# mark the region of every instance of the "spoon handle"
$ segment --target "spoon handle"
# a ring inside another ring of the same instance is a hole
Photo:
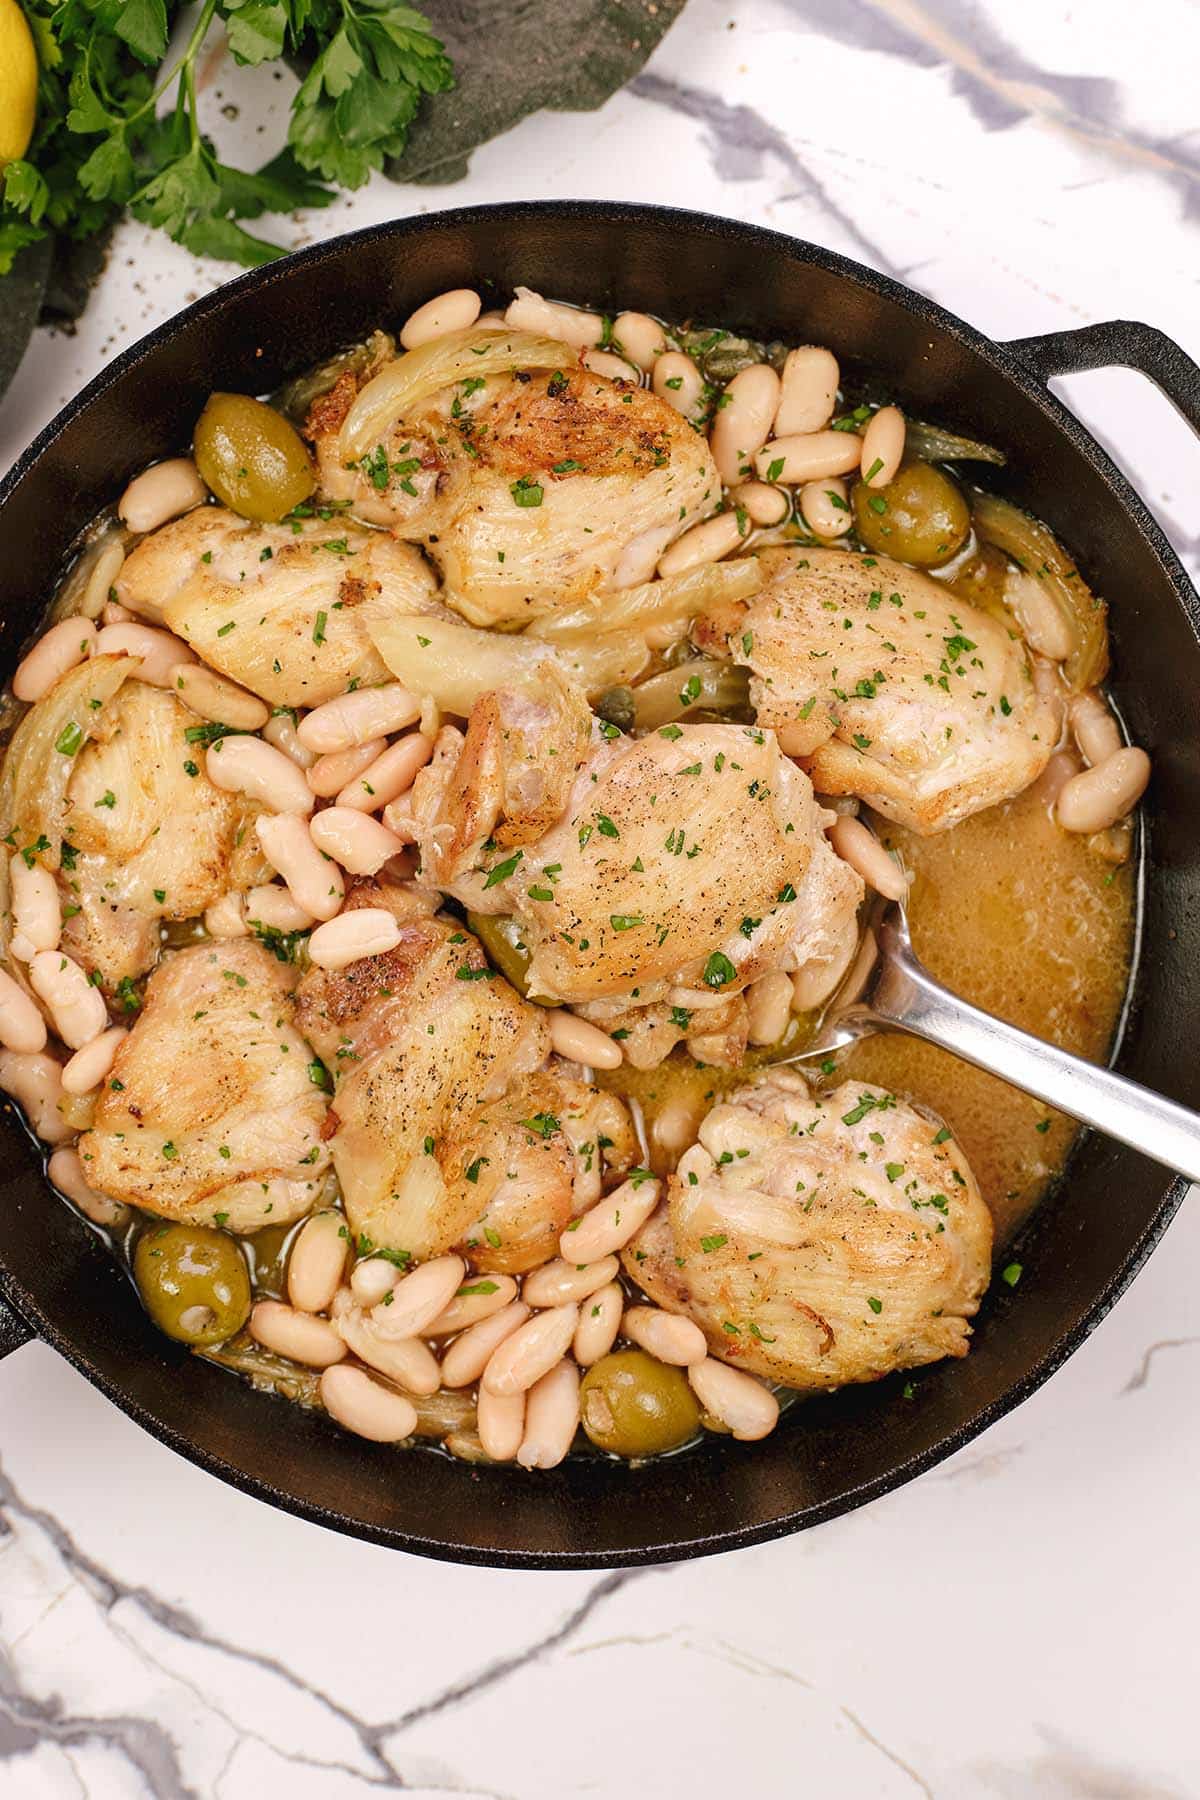
[[[1130,1080],[1073,1055],[987,1013],[942,987],[915,957],[903,931],[889,933],[887,970],[871,997],[871,1010],[879,1024],[898,1028],[931,1041],[1130,1147],[1200,1183],[1200,1116]]]

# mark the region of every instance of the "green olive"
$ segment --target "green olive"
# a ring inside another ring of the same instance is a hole
[[[133,1271],[141,1297],[153,1321],[170,1337],[193,1346],[215,1345],[231,1337],[245,1322],[250,1310],[250,1281],[245,1261],[237,1242],[227,1234],[207,1227],[177,1223],[149,1227],[140,1235],[134,1252]]]
[[[966,499],[951,477],[930,463],[914,460],[904,463],[891,482],[874,490],[859,480],[852,490],[853,513],[859,538],[868,550],[922,567],[938,567],[949,561],[963,546],[970,532],[970,515]]]
[[[283,416],[265,403],[246,395],[217,392],[211,395],[195,427],[193,455],[202,478],[222,503],[249,520],[276,522],[310,496],[317,482],[310,459],[298,432]]]
[[[581,1415],[585,1433],[597,1447],[627,1458],[645,1457],[676,1449],[698,1433],[701,1409],[682,1369],[666,1365],[640,1349],[610,1352],[586,1372],[581,1386]]]
[[[299,1229],[297,1222],[286,1224],[269,1226],[257,1232],[245,1244],[250,1261],[255,1297],[265,1296],[276,1299],[286,1299],[286,1266],[291,1244]]]
[[[468,927],[478,938],[492,963],[515,989],[534,1004],[550,1006],[554,1003],[528,992],[528,970],[531,958],[520,924],[515,918],[505,915],[485,915],[469,912],[467,918]]]

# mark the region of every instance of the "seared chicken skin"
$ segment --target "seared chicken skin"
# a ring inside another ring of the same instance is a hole
[[[294,1024],[294,972],[250,939],[196,945],[173,955],[150,979],[141,1011],[96,1099],[93,1125],[77,1146],[88,1181],[99,1191],[168,1219],[222,1225],[242,1234],[298,1218],[312,1207],[321,1191],[330,1156],[322,1137],[327,1101],[311,1072],[312,1052]]]
[[[387,884],[362,880],[352,891],[347,906],[386,906],[402,928],[400,944],[335,973],[312,968],[301,982],[298,1017],[336,1078],[330,1145],[351,1225],[372,1244],[423,1259],[460,1246],[480,1268],[522,1271],[546,1259],[570,1218],[598,1197],[605,1163],[619,1169],[634,1162],[637,1142],[621,1102],[545,1066],[551,1046],[547,1018],[492,973],[476,940],[451,920],[434,914],[425,896]]]
[[[799,756],[820,793],[857,795],[884,816],[929,835],[1022,791],[1040,774],[1057,744],[1060,726],[1054,707],[1038,695],[1024,645],[996,620],[953,595],[940,582],[888,559],[834,550],[763,553],[765,585],[750,601],[700,619],[694,635],[703,648],[748,665],[758,724],[779,730],[789,753]]]
[[[800,1390],[829,1389],[967,1352],[970,1324],[989,1279],[992,1221],[962,1152],[944,1127],[883,1089],[852,1082],[818,1095],[796,1074],[778,1069],[711,1110],[671,1179],[666,1200],[623,1254],[627,1270],[660,1306],[691,1317],[704,1331],[713,1356]]]

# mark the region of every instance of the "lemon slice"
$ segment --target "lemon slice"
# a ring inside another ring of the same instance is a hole
[[[37,89],[38,67],[34,42],[26,19],[16,0],[0,0],[0,166],[23,156],[30,142],[34,125]]]

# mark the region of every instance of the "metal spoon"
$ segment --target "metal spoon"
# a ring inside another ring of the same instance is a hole
[[[1084,1123],[1196,1181],[1200,1181],[1200,1116],[1128,1079],[1083,1060],[981,1010],[936,982],[914,953],[903,903],[887,902],[864,942],[864,950],[834,1003],[816,1042],[787,1062],[817,1060],[878,1031],[904,1031],[938,1045]]]

